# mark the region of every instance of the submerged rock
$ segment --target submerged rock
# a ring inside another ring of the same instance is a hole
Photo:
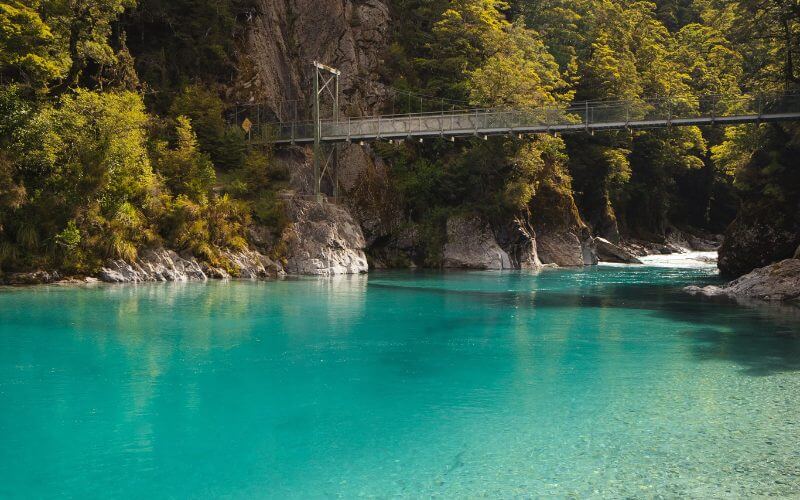
[[[369,269],[364,251],[365,240],[361,229],[355,222],[347,209],[339,205],[295,199],[286,202],[287,214],[292,221],[284,233],[283,240],[286,246],[286,272],[290,274],[328,276],[333,275],[366,273]]]
[[[629,251],[615,244],[604,238],[598,238],[600,237],[594,239],[599,260],[605,262],[639,264],[643,262],[640,260]]]
[[[447,220],[447,240],[443,253],[443,267],[448,268],[500,270],[513,268],[509,255],[500,247],[487,224],[479,218],[474,216],[453,216]]]
[[[702,287],[692,286],[685,289],[688,293],[710,296],[725,296],[743,299],[756,299],[768,301],[800,301],[800,259],[787,259],[777,263],[757,269],[721,287],[713,286]]]

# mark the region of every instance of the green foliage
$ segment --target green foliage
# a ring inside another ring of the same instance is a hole
[[[163,112],[168,110],[173,96],[185,86],[199,82],[211,85],[231,81],[235,71],[235,48],[241,25],[237,18],[246,19],[254,13],[256,2],[252,0],[139,0],[138,5],[124,16],[122,26],[127,33],[131,51],[136,57],[136,69],[144,84],[160,91],[152,97],[157,110]],[[196,118],[183,110],[181,114]],[[204,136],[198,131],[202,141]]]
[[[767,2],[700,0],[614,2],[610,0],[517,0],[503,3],[486,0],[441,1],[433,0],[394,0],[391,5],[398,14],[394,41],[387,54],[386,78],[403,88],[453,99],[469,99],[473,104],[518,109],[578,100],[641,100],[630,109],[630,117],[644,116],[653,107],[640,99],[668,95],[669,101],[656,105],[664,112],[732,111],[733,101],[722,98],[699,101],[690,95],[711,94],[729,97],[741,96],[748,84],[749,74],[783,74],[782,81],[791,81],[792,44],[775,32],[785,20],[783,35],[795,36],[797,13],[775,0]],[[711,225],[710,214],[733,210],[732,174],[741,168],[753,146],[743,135],[709,128],[666,132],[606,133],[593,137],[568,137],[566,148],[569,160],[552,162],[549,166],[568,164],[570,176],[548,175],[558,189],[550,191],[519,172],[520,165],[538,165],[529,152],[512,143],[489,145],[471,141],[466,145],[423,148],[422,154],[388,154],[395,184],[413,215],[436,205],[463,205],[490,214],[534,207],[549,191],[569,200],[573,187],[584,212],[597,227],[605,225],[614,234],[617,222],[616,210],[629,231],[663,235],[671,220],[682,222],[686,213],[707,214],[706,218],[692,216],[692,224]],[[742,25],[775,36],[766,42],[745,34]],[[790,64],[790,70],[774,69]]]
[[[194,201],[204,201],[216,181],[216,174],[209,157],[199,151],[196,137],[191,121],[186,117],[180,115],[177,119],[176,136],[176,146],[172,149],[168,148],[163,141],[156,146],[156,167],[171,192],[177,195],[183,195]]]
[[[173,102],[169,112],[173,116],[185,116],[190,118],[202,151],[209,155],[215,166],[223,170],[231,170],[242,167],[245,155],[245,136],[242,130],[237,127],[229,126],[224,119],[224,104],[217,94],[202,85],[189,85],[183,89]]]
[[[91,272],[108,258],[135,260],[141,247],[167,245],[225,266],[222,249],[246,249],[248,229],[253,217],[279,231],[287,222],[278,193],[285,185],[289,174],[265,153],[247,152],[243,131],[226,125],[215,84],[231,75],[238,16],[252,12],[252,1],[189,1],[133,0],[13,0],[0,3],[0,144],[0,265],[6,268],[59,267],[68,272]],[[141,70],[155,109],[169,116],[156,117],[146,111],[135,66]]]
[[[568,85],[561,77],[557,63],[549,52],[538,34],[528,29],[520,21],[505,26],[499,48],[478,67],[467,74],[467,84],[470,91],[470,99],[473,104],[491,107],[503,107],[517,109],[531,109],[569,99],[571,95],[564,93]]]
[[[70,250],[75,248],[81,243],[81,234],[74,220],[70,220],[64,230],[55,236],[55,240],[56,244]]]
[[[246,229],[250,222],[250,214],[246,203],[231,198],[227,195],[215,196],[205,202],[197,202],[184,195],[180,195],[168,202],[164,219],[164,236],[169,246],[180,251],[187,251],[217,266],[225,264],[220,255],[220,249],[226,248],[240,250],[247,248]]]
[[[14,79],[37,88],[41,88],[51,81],[66,76],[71,62],[58,37],[40,15],[41,7],[40,2],[30,2],[10,1],[0,3],[0,72]]]
[[[62,258],[65,249],[89,253],[96,258],[130,256],[130,249],[146,243],[152,234],[141,209],[157,187],[147,150],[146,124],[148,120],[140,96],[127,92],[102,93],[79,91],[73,95],[64,96],[56,106],[44,106],[30,118],[25,127],[17,130],[15,141],[6,149],[7,161],[4,174],[12,179],[11,188],[6,191],[2,208],[6,243],[26,250],[28,260],[40,253],[50,260]],[[110,241],[117,241],[117,245],[106,245]]]
[[[33,112],[31,104],[24,98],[19,88],[14,85],[0,87],[0,146],[8,146],[20,132],[27,123]]]
[[[244,198],[250,200],[253,205],[253,214],[256,220],[266,227],[272,229],[273,234],[276,238],[289,223],[283,202],[278,196],[279,191],[287,188],[290,175],[288,169],[276,162],[270,155],[254,149],[246,158],[243,169],[243,175],[247,189]]]
[[[395,28],[398,35],[388,54],[387,77],[412,91],[420,91],[449,99],[469,99],[473,105],[533,110],[543,105],[558,106],[572,99],[572,91],[542,36],[525,25],[522,18],[512,19],[512,4],[490,0],[461,0],[452,2],[401,0],[392,3],[403,15]],[[438,265],[448,216],[461,211],[478,212],[490,220],[507,220],[510,216],[531,211],[550,212],[545,205],[565,206],[569,225],[578,219],[570,190],[570,180],[565,168],[564,144],[560,139],[539,137],[527,142],[505,139],[461,140],[454,144],[410,145],[376,145],[376,151],[390,165],[390,181],[412,221],[418,226],[427,265]]]

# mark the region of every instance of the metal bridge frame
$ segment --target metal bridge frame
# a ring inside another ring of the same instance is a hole
[[[520,135],[544,133],[594,132],[606,130],[662,128],[676,126],[727,125],[789,121],[800,121],[800,95],[781,95],[732,98],[723,102],[717,102],[695,116],[672,112],[669,98],[634,103],[617,101],[575,103],[568,107],[552,107],[526,111],[512,111],[492,109],[455,110],[442,112],[376,116],[341,120],[317,121],[312,131],[309,123],[273,124],[267,125],[279,133],[268,141],[275,144],[308,144],[316,141],[318,135],[320,143],[342,143],[387,140],[453,138],[476,136],[483,138],[495,135]],[[717,108],[732,104],[740,105],[740,111],[727,111]],[[641,112],[643,106],[652,108],[649,112]]]
[[[333,121],[339,124],[339,93],[340,85],[339,78],[341,74],[340,70],[321,63],[313,60],[314,72],[314,134],[313,138],[314,148],[313,156],[314,168],[314,193],[318,200],[322,199],[321,188],[322,179],[329,166],[333,162],[332,170],[334,177],[334,197],[338,195],[338,181],[335,177],[337,173],[335,164],[338,156],[338,144],[335,144],[330,154],[326,156],[323,150],[321,107],[322,96],[327,92],[333,102]],[[334,89],[330,89],[332,82]]]
[[[313,122],[298,122],[297,102],[294,103],[292,122],[283,122],[283,107],[279,107],[277,123],[261,123],[261,105],[256,105],[257,122],[252,140],[280,145],[313,144],[314,196],[322,200],[322,181],[327,172],[331,176],[334,197],[338,196],[337,162],[340,143],[363,143],[370,141],[442,139],[454,141],[459,137],[479,137],[483,139],[497,135],[512,135],[521,138],[525,135],[567,133],[662,128],[676,126],[728,125],[789,121],[800,121],[800,94],[782,94],[730,96],[706,95],[664,97],[623,101],[593,101],[520,110],[488,109],[444,109],[444,100],[440,111],[340,119],[339,95],[341,70],[313,60],[314,72]],[[323,98],[332,101],[332,119],[322,119]],[[239,110],[237,106],[234,120],[239,121]]]

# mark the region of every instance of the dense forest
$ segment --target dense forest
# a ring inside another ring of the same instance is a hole
[[[164,245],[225,267],[220,250],[247,248],[250,225],[257,224],[278,235],[286,221],[279,196],[290,176],[269,150],[248,147],[243,130],[225,121],[226,86],[235,79],[237,49],[257,4],[247,0],[23,0],[0,2],[0,270],[54,267],[73,273],[91,273],[108,258],[134,259],[142,247]],[[392,40],[386,51],[381,79],[394,88],[470,105],[524,108],[582,100],[639,99],[655,96],[679,97],[688,110],[702,105],[696,94],[734,96],[797,90],[800,83],[800,4],[795,0],[664,0],[659,2],[595,0],[391,0]],[[798,242],[800,128],[794,125],[751,125],[554,136],[374,146],[390,167],[391,182],[409,218],[424,227],[429,265],[435,265],[447,215],[469,209],[494,222],[523,214],[543,226],[588,226],[597,234],[617,241],[621,235],[658,240],[677,225],[734,235],[737,226],[762,227],[749,237],[774,243],[763,255],[730,265],[733,273],[791,252]],[[730,237],[725,245],[736,245],[740,238]]]
[[[713,94],[732,101],[738,96],[797,90],[800,76],[794,62],[800,52],[800,4],[780,1],[688,1],[524,0],[505,2],[490,0],[394,0],[395,38],[387,59],[386,78],[397,87],[475,105],[521,108],[585,100],[635,100],[667,95],[692,111],[703,105],[696,96]],[[579,225],[581,215],[597,234],[616,241],[621,233],[650,240],[662,238],[675,226],[723,232],[739,210],[742,217],[768,220],[769,225],[760,229],[763,244],[779,247],[730,268],[733,273],[750,271],[745,267],[788,256],[798,244],[800,170],[797,166],[798,126],[755,126],[690,128],[566,135],[562,138],[541,136],[532,141],[496,139],[452,146],[396,147],[393,152],[398,189],[406,192],[410,211],[432,223],[430,216],[460,209],[466,200],[489,218],[508,218],[508,212],[531,211],[538,224]],[[727,245],[737,245],[735,234]]]

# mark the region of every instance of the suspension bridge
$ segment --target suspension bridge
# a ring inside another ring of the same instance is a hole
[[[459,137],[538,134],[545,133],[595,132],[605,130],[665,128],[675,126],[729,125],[800,120],[800,95],[786,94],[772,94],[740,97],[708,96],[646,99],[633,101],[601,101],[573,103],[567,106],[545,106],[528,110],[474,109],[443,110],[436,112],[392,114],[353,118],[323,119],[315,126],[315,121],[262,123],[255,125],[251,132],[251,140],[279,144],[314,144],[317,133],[321,142],[332,143],[363,142],[381,140],[428,139],[443,138],[452,140]]]
[[[520,138],[530,134],[593,133],[599,131],[649,129],[688,126],[730,125],[790,121],[800,121],[800,94],[780,93],[735,96],[707,95],[658,97],[647,99],[577,102],[569,104],[555,104],[523,109],[445,107],[445,100],[436,98],[441,104],[437,111],[425,110],[420,97],[420,111],[412,112],[413,107],[408,105],[409,112],[357,117],[341,117],[339,102],[339,70],[315,61],[313,112],[311,120],[299,120],[296,102],[293,115],[286,117],[279,111],[277,121],[265,121],[259,104],[236,109],[235,122],[245,126],[250,142],[280,145],[314,145],[316,193],[320,193],[321,179],[334,155],[322,153],[323,146],[350,143],[364,144],[373,141],[390,141],[438,139],[454,141],[458,138],[478,137],[486,140],[491,136],[516,136]],[[329,117],[323,118],[323,100],[331,104]],[[413,102],[408,92],[409,104]]]

